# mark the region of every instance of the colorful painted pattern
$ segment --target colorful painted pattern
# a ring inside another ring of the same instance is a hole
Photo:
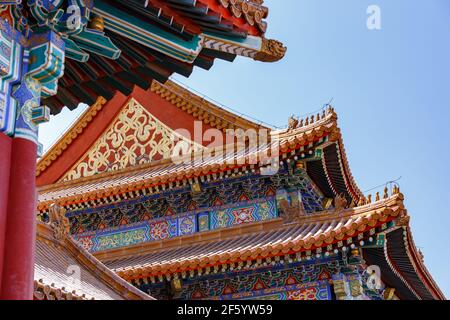
[[[270,300],[328,300],[332,298],[329,282],[333,274],[337,273],[341,262],[332,258],[320,260],[273,266],[244,271],[230,271],[223,273],[206,275],[196,278],[182,279],[183,288],[181,292],[173,298],[184,300],[242,300],[247,299]],[[167,294],[162,283],[152,284],[140,283],[139,288],[144,291],[159,299],[167,299]]]
[[[211,226],[225,226],[234,225],[243,220],[254,221],[255,214],[259,217],[258,221],[270,219],[274,213],[274,209],[270,206],[260,206],[257,213],[251,208],[242,208],[241,212],[230,213],[229,209],[247,205],[251,206],[252,201],[261,201],[276,197],[278,184],[289,187],[288,193],[292,190],[297,190],[307,213],[311,214],[322,210],[322,203],[323,197],[311,181],[298,172],[294,177],[284,172],[275,177],[248,176],[240,178],[230,179],[220,182],[201,183],[202,192],[198,195],[192,195],[190,186],[182,186],[163,192],[91,208],[71,211],[67,215],[71,222],[71,233],[78,234],[108,228],[118,228],[125,224],[129,225],[155,219],[177,215],[184,215],[190,213],[198,214],[199,231],[210,230]],[[218,220],[212,221],[209,217],[210,211],[225,211],[218,213]]]
[[[226,208],[209,212],[210,226],[210,230],[229,227],[246,223],[269,220],[277,217],[277,208],[275,199],[270,199],[266,201],[254,203],[249,205],[240,206],[236,208]]]
[[[221,209],[225,205],[235,206],[248,201],[260,201],[275,196],[276,192],[269,178],[258,178],[249,177],[245,179],[231,179],[221,183],[206,184],[202,186],[202,193],[194,199],[189,186],[184,186],[164,192],[140,197],[117,203],[87,209],[68,212],[67,216],[71,222],[71,233],[77,234],[109,228],[116,228],[128,224],[132,224],[175,215],[184,215],[190,213],[208,212],[212,210]],[[206,218],[198,220],[204,228],[200,230],[209,230],[209,222]],[[250,183],[246,180],[252,178]]]
[[[22,53],[22,46],[19,40],[23,37],[16,30],[12,29],[7,21],[0,18],[0,103],[0,132],[3,132],[8,135],[12,135],[14,131],[16,117],[17,101],[11,97],[13,87],[20,78],[22,70],[21,69]],[[4,8],[0,8],[1,17],[5,17],[6,12]],[[9,21],[13,20],[8,16]]]
[[[178,232],[177,227],[177,219],[166,219],[168,220],[164,220],[150,223],[150,239],[153,241],[163,240],[166,239],[180,235]]]
[[[331,300],[331,292],[329,284],[326,282],[320,282],[318,283],[309,283],[305,285],[295,285],[252,292],[220,297],[220,300],[314,300]]]
[[[220,228],[231,227],[237,225],[276,218],[277,212],[276,202],[274,198],[255,201],[249,201],[235,207],[227,206],[208,212],[197,213],[193,212],[177,216],[171,216],[152,220],[117,228],[104,229],[98,232],[91,232],[79,234],[74,236],[89,251],[94,252],[113,249],[137,244],[145,242],[158,241],[191,234]]]
[[[91,237],[92,248],[86,248],[95,251],[99,251],[117,248],[118,247],[128,246],[140,243],[146,241],[150,238],[148,236],[149,228],[144,226],[139,228],[122,231],[110,234],[99,235],[95,237]],[[86,246],[86,240],[81,242]]]

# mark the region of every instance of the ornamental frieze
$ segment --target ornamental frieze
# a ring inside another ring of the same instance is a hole
[[[184,141],[196,148],[202,148],[200,145],[193,142],[180,135],[156,118],[143,106],[136,100],[132,97],[109,127],[90,149],[72,169],[66,174],[62,180],[66,181],[94,175],[99,173],[119,170],[137,165],[148,163],[154,161],[170,158],[172,150],[175,146],[176,141]]]

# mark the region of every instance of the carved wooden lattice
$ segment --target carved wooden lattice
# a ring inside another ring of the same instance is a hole
[[[157,119],[144,107],[135,99],[131,99],[125,106],[110,126],[81,159],[63,178],[64,181],[77,179],[82,177],[91,176],[98,173],[118,170],[133,166],[171,157],[171,153],[177,141],[183,140],[187,142],[197,150],[202,147],[180,135]]]

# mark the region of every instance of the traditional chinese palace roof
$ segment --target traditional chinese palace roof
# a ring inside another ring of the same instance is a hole
[[[340,245],[353,243],[357,246],[365,246],[357,239],[370,239],[370,230],[383,229],[390,222],[394,222],[395,226],[387,235],[386,244],[381,248],[364,248],[365,259],[380,266],[386,275],[384,279],[389,286],[397,288],[397,295],[405,299],[446,299],[428,272],[420,255],[414,245],[409,225],[405,221],[408,217],[404,207],[402,194],[395,194],[390,197],[367,205],[345,210],[337,216],[336,212],[326,212],[285,224],[282,219],[229,229],[181,238],[177,241],[172,240],[153,243],[120,250],[98,253],[97,257],[123,278],[136,283],[152,278],[179,273],[189,273],[194,270],[200,274],[205,274],[205,269],[230,269],[246,266],[253,268],[262,265],[262,261],[284,259],[292,254],[307,259],[306,253],[322,249],[330,254]]]
[[[291,119],[288,129],[274,130],[222,109],[169,81],[163,85],[155,81],[147,91],[137,86],[128,97],[118,92],[110,99],[99,98],[47,152],[38,163],[37,179],[39,187],[39,213],[44,217],[56,202],[65,208],[73,224],[71,230],[75,238],[118,275],[137,286],[172,279],[263,268],[275,264],[290,264],[334,256],[360,249],[366,264],[380,266],[384,284],[396,289],[395,296],[404,299],[445,299],[425,267],[421,254],[414,245],[403,195],[395,185],[390,195],[387,189],[373,198],[362,194],[351,174],[335,110],[330,107],[322,113],[300,120]],[[223,226],[210,214],[209,228],[199,225],[196,232],[183,233],[178,226],[176,233],[166,237],[147,236],[146,241],[114,246],[116,235],[134,230],[145,234],[149,229],[148,223],[164,223],[181,225],[183,219],[193,217],[199,223],[205,216],[200,204],[208,202],[212,212],[228,212],[231,207],[214,198],[228,197],[260,211],[271,212],[277,191],[272,188],[300,188],[306,206],[302,209],[293,202],[283,207],[283,215],[273,215],[258,221],[235,221]],[[209,143],[191,140],[196,120],[202,124],[201,134],[216,128],[225,142],[229,134],[227,129],[268,129],[270,139],[256,148],[248,147],[228,155],[226,162],[220,161],[220,153],[211,153]],[[173,139],[165,139],[174,136],[194,147],[187,156],[171,157],[170,151],[174,149]],[[169,213],[151,219],[145,212],[162,209]],[[264,192],[264,199],[249,199],[252,192]],[[240,187],[246,195],[233,198],[234,191]],[[133,212],[141,212],[144,220],[133,220],[137,216]],[[184,134],[173,132],[178,128],[185,128]],[[255,164],[248,159],[259,158]],[[213,201],[202,199],[202,194]],[[114,212],[115,217],[106,219]]]
[[[175,164],[170,158],[160,158],[156,161],[144,161],[134,166],[129,163],[123,168],[112,170],[105,168],[103,174],[96,168],[95,175],[84,176],[69,169],[85,167],[73,161],[87,154],[102,130],[114,127],[120,117],[117,113],[117,109],[128,110],[125,106],[139,108],[146,104],[151,105],[151,99],[165,107],[167,105],[177,116],[169,115],[166,108],[152,108],[153,113],[159,112],[158,116],[173,119],[172,127],[192,127],[193,120],[202,119],[206,128],[233,129],[266,128],[257,124],[230,113],[201,99],[172,83],[164,85],[155,83],[151,90],[145,91],[135,87],[135,94],[131,97],[125,97],[119,93],[111,100],[107,102],[102,98],[82,115],[79,120],[43,157],[38,164],[38,185],[47,184],[40,188],[40,209],[57,200],[61,203],[78,204],[106,196],[112,197],[131,192],[139,193],[151,188],[159,188],[165,183],[175,184],[196,177],[218,175],[222,177],[233,170],[238,174],[256,166],[236,164],[240,157],[247,157],[253,150],[246,150],[242,155],[235,155],[235,163],[218,165],[216,159],[202,163]],[[271,131],[279,136],[280,143],[279,154],[285,158],[298,150],[309,156],[314,143],[331,138],[333,142],[324,148],[325,161],[311,161],[308,165],[308,172],[331,198],[335,194],[345,194],[349,201],[357,201],[361,194],[352,177],[347,163],[336,115],[333,111],[329,111],[306,120],[304,125],[293,130]],[[273,146],[269,143],[258,152],[264,152]],[[75,173],[76,179],[69,175]],[[82,162],[90,161],[85,157]],[[113,123],[114,111],[116,118]]]
[[[38,300],[143,300],[148,300],[152,298],[140,291],[119,277],[89,253],[79,244],[71,238],[66,236],[59,238],[55,237],[54,229],[46,224],[39,222],[37,228],[37,233],[34,282],[35,286],[34,293],[34,298]]]
[[[187,77],[192,73],[194,66],[208,70],[212,67],[215,59],[231,61],[238,55],[261,61],[277,61],[284,56],[286,49],[279,41],[265,39],[268,11],[261,0],[242,0],[237,1],[221,0],[158,0],[142,1],[96,0],[86,2],[82,6],[82,14],[87,14],[88,21],[81,20],[86,27],[80,32],[64,37],[66,56],[64,76],[60,80],[57,94],[44,100],[53,114],[57,114],[65,105],[71,109],[76,108],[80,102],[93,104],[100,95],[110,100],[117,90],[128,96],[135,85],[145,89],[149,88],[153,79],[164,83],[174,72]],[[35,4],[39,24],[47,24],[50,19],[40,11],[53,11],[57,9],[54,5],[46,2],[42,5]]]

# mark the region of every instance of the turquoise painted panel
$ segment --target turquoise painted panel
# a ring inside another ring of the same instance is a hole
[[[201,43],[201,37],[195,36],[189,41],[184,40],[152,24],[148,23],[114,7],[102,0],[96,0],[93,12],[103,17],[105,21],[105,28],[115,32],[160,52],[179,60],[192,63],[197,57],[202,48]]]
[[[79,47],[85,50],[113,60],[120,58],[121,51],[103,32],[99,32],[95,30],[86,29],[79,34],[71,36],[75,40]]]
[[[111,249],[138,244],[148,240],[148,226],[143,226],[136,228],[132,228],[128,230],[123,230],[113,233],[103,235],[99,235],[93,238],[93,246],[92,251],[99,251]]]
[[[75,235],[74,238],[83,244],[86,249],[92,252],[107,250],[133,245],[145,242],[159,241],[220,228],[230,227],[246,223],[269,220],[278,217],[276,202],[274,198],[255,201],[249,201],[231,206],[225,206],[207,212],[203,211],[199,213],[191,213],[175,216],[165,217],[119,228],[106,229],[99,232],[92,232]]]

